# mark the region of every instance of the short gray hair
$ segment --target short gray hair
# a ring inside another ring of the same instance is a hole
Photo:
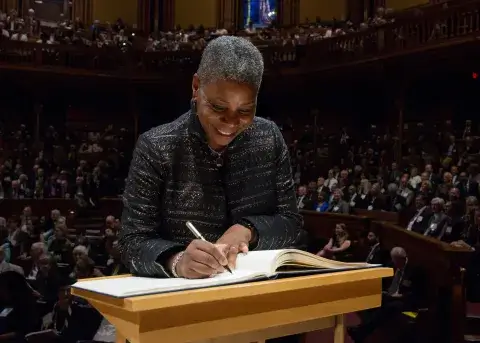
[[[263,56],[256,46],[249,41],[243,38],[234,36],[221,36],[211,41],[204,50],[197,73],[201,84],[208,84],[220,80],[234,81],[240,83],[245,83],[253,86],[258,90],[260,87],[264,70]]]
[[[388,191],[394,193],[392,192],[397,192],[398,188],[398,186],[394,183],[390,183],[388,186]]]
[[[438,197],[431,199],[431,203],[432,205],[437,204],[441,206],[442,209],[443,207],[444,209],[445,203],[444,199]]]
[[[407,257],[407,254],[404,248],[400,247],[394,247],[393,249],[392,247],[391,253],[390,253],[392,257],[405,258]]]

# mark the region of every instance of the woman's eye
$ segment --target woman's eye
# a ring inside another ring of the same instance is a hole
[[[221,112],[225,111],[225,107],[220,106],[216,105],[211,105],[211,108],[216,112]]]
[[[238,113],[243,116],[249,116],[251,112],[250,110],[239,110]]]

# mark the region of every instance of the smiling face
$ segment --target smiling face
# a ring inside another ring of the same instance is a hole
[[[253,121],[255,115],[257,90],[250,85],[229,81],[219,80],[215,82],[200,86],[200,82],[198,76],[194,75],[192,84],[193,98],[196,102],[198,116],[201,124],[206,134],[209,146],[215,150],[221,150],[234,140],[234,138],[248,127]]]

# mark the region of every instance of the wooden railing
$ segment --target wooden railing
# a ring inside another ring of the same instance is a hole
[[[267,45],[259,48],[263,53],[267,73],[283,72],[289,69],[305,72],[326,69],[350,63],[355,63],[375,58],[408,53],[441,45],[456,44],[472,40],[480,33],[480,0],[465,0],[456,5],[452,1],[447,9],[442,6],[435,6],[419,15],[400,18],[395,22],[383,26],[341,36],[317,41],[305,46],[289,47]],[[195,71],[202,53],[197,51],[159,52],[129,51],[125,53],[116,48],[104,48],[51,45],[3,40],[0,43],[0,67],[15,67],[20,68],[33,67],[37,70],[50,70],[74,72],[79,71],[101,74],[143,78],[169,77],[183,71],[189,73]]]
[[[302,211],[305,223],[304,228],[309,234],[310,240],[314,246],[309,246],[313,250],[321,248],[318,242],[323,240],[323,243],[332,236],[336,224],[345,223],[352,240],[355,242],[354,251],[358,260],[364,259],[368,251],[364,242],[368,232],[372,230],[378,235],[382,249],[389,250],[397,246],[403,247],[408,255],[408,263],[422,270],[426,275],[428,293],[426,301],[428,305],[428,314],[427,327],[422,327],[418,332],[426,335],[425,341],[442,341],[438,335],[448,336],[447,342],[464,342],[466,312],[465,289],[462,278],[463,272],[472,256],[472,252],[468,250],[455,248],[446,243],[408,231],[403,227],[391,222],[385,222],[385,212],[368,211],[369,217],[356,215],[347,215]]]

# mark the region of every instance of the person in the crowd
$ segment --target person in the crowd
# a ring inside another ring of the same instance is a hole
[[[139,137],[123,196],[124,207],[119,242],[123,261],[131,271],[139,275],[161,277],[205,278],[224,271],[224,265],[234,266],[237,254],[252,249],[277,249],[292,245],[301,229],[302,221],[297,209],[289,153],[278,126],[269,121],[255,116],[256,101],[263,73],[263,57],[257,48],[246,39],[230,36],[222,36],[210,42],[204,50],[198,71],[192,79],[192,109],[173,122],[153,129]],[[185,224],[189,219],[208,241],[195,240]],[[168,189],[176,189],[167,195]],[[195,201],[188,200],[195,195]],[[208,182],[208,193],[205,186]]]
[[[318,199],[316,205],[313,207],[315,207],[315,211],[320,212],[326,212],[328,209],[329,205],[328,201],[328,197],[327,193],[323,192],[319,192],[321,193],[318,193]]]
[[[386,205],[385,209],[388,211],[393,212],[399,212],[403,210],[403,209],[407,207],[406,202],[406,198],[399,193],[399,190],[397,185],[393,183],[392,183],[388,185],[387,192],[386,201]]]
[[[104,276],[95,266],[94,262],[84,251],[77,256],[73,271],[70,275],[70,279],[77,280],[87,278],[99,277]]]
[[[370,191],[372,187],[371,183],[366,179],[363,179],[360,183],[358,196],[355,199],[355,208],[362,209],[366,209],[369,205],[369,197]]]
[[[55,229],[55,232],[53,238],[50,243],[48,247],[48,251],[53,255],[57,262],[70,264],[72,259],[72,253],[73,243],[67,238],[68,230],[65,224],[58,224]]]
[[[381,247],[380,243],[379,238],[375,232],[369,231],[367,235],[366,241],[368,248],[368,254],[365,262],[372,264],[385,264],[388,260],[388,250],[386,251]]]
[[[121,256],[118,247],[118,239],[113,242],[112,248],[110,251],[110,257],[107,263],[104,273],[109,276],[119,275],[128,273],[128,269],[126,268],[124,264],[121,260]]]
[[[410,219],[407,226],[407,230],[410,230],[423,235],[426,230],[427,230],[428,224],[433,213],[430,206],[427,205],[427,199],[425,195],[419,194],[415,199],[415,207],[416,211]]]
[[[396,247],[391,250],[391,258],[395,272],[387,291],[382,294],[382,303],[380,308],[369,311],[358,313],[362,319],[362,323],[356,327],[348,327],[348,333],[355,343],[363,343],[376,329],[385,325],[397,315],[404,311],[413,311],[419,308],[425,301],[425,282],[421,272],[409,265],[406,251],[400,247]]]
[[[3,246],[0,246],[0,273],[8,272],[9,271],[13,271],[18,273],[23,276],[24,272],[23,268],[17,265],[10,263],[5,260],[5,251]]]
[[[348,204],[344,199],[343,201],[343,192],[339,189],[337,189],[333,191],[332,199],[327,209],[327,212],[336,213],[348,214],[350,212],[350,208]]]
[[[449,221],[448,216],[444,213],[445,201],[441,198],[434,198],[431,202],[431,206],[433,214],[428,222],[427,228],[423,234],[427,236],[433,237],[441,240],[445,233],[447,229]]]
[[[337,224],[335,228],[334,234],[332,238],[328,242],[321,251],[317,252],[319,256],[324,257],[331,259],[334,259],[343,253],[345,253],[351,246],[351,240],[349,240],[349,236],[345,224]]]
[[[312,210],[313,208],[313,202],[312,202],[308,193],[307,188],[307,187],[303,185],[298,188],[297,208],[300,210],[304,209],[305,210]]]
[[[403,174],[400,180],[398,187],[398,194],[404,199],[405,207],[409,207],[412,203],[414,199],[415,195],[415,194],[408,186],[409,175],[407,174]]]
[[[381,187],[379,183],[375,183],[372,187],[368,196],[368,201],[367,210],[385,210],[386,203],[385,198],[381,192]]]
[[[47,254],[47,248],[44,242],[37,242],[33,244],[32,244],[30,252],[30,259],[31,263],[30,266],[30,270],[28,270],[26,274],[28,280],[35,280],[37,276],[38,272],[40,268],[40,257],[46,254]]]
[[[36,299],[22,274],[15,271],[8,271],[0,274],[0,306],[4,309],[11,309],[7,315],[5,320],[2,334],[0,336],[1,342],[14,343],[24,342],[25,335],[35,331],[40,327],[41,320],[37,310]]]

